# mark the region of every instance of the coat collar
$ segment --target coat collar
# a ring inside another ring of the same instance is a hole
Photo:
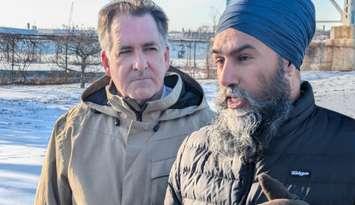
[[[182,81],[179,75],[171,73],[172,74],[167,74],[166,78],[175,78],[175,85],[169,95],[157,100],[147,102],[142,106],[135,105],[135,102],[130,102],[125,98],[117,94],[116,94],[114,86],[112,82],[106,86],[106,93],[108,101],[112,108],[118,112],[123,114],[125,117],[138,120],[139,118],[143,121],[147,121],[156,120],[159,118],[162,113],[161,112],[167,109],[173,105],[178,101],[180,94],[182,90]]]
[[[301,94],[299,98],[293,103],[291,113],[290,111],[289,116],[285,122],[281,126],[277,136],[284,136],[299,128],[310,116],[313,112],[315,108],[315,102],[312,88],[310,83],[306,81],[304,81],[301,85]]]
[[[208,106],[207,100],[201,87],[196,81],[186,74],[174,69],[167,73],[163,83],[173,89],[171,91],[168,95],[161,99],[149,102],[143,113],[142,118],[143,121],[154,120],[159,117],[159,121],[165,121],[179,118],[191,115],[199,110],[206,109]],[[110,84],[111,80],[108,76],[104,76],[93,83],[85,90],[81,97],[81,103],[96,111],[115,117],[121,118],[122,116],[127,117],[131,117],[131,119],[136,119],[136,115],[135,111],[131,109],[122,97],[119,96],[109,89],[113,87]]]

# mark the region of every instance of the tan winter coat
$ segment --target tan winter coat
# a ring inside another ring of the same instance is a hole
[[[207,124],[211,121],[213,114],[208,106],[202,90],[196,81],[183,75],[175,73],[168,73],[165,79],[165,84],[173,89],[169,95],[159,100],[148,102],[143,111],[134,111],[133,104],[128,104],[126,100],[114,94],[109,78],[105,77],[93,84],[83,94],[81,103],[69,111],[57,121],[50,140],[35,199],[35,205],[55,205],[59,204],[66,205],[74,204],[83,205],[114,205],[125,204],[130,205],[153,204],[163,204],[170,169],[175,159],[177,151],[184,138],[194,131]]]

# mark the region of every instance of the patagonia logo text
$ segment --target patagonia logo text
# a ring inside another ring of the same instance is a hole
[[[290,172],[291,177],[292,176],[303,177],[307,177],[311,175],[312,174],[308,171],[307,171],[294,170]]]

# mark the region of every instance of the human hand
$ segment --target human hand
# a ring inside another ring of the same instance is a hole
[[[263,173],[258,176],[258,181],[261,187],[262,191],[265,195],[268,200],[268,202],[266,202],[259,205],[310,205],[304,201],[298,199],[298,196],[290,193],[286,187],[280,182],[267,174]]]

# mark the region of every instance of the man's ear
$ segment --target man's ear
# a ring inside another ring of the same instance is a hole
[[[300,91],[301,79],[300,72],[291,62],[287,61],[285,65],[284,63],[284,69],[285,77],[289,83],[291,91],[290,96],[291,101],[295,101],[300,95]]]
[[[103,67],[104,67],[105,73],[107,76],[111,77],[110,66],[108,55],[108,53],[104,50],[102,50],[101,53],[101,63]]]
[[[284,63],[284,71],[286,76],[284,76],[288,79],[291,79],[297,69],[290,61],[285,60]]]
[[[166,71],[169,69],[170,65],[170,50],[169,46],[166,46],[164,52],[164,59],[165,63],[164,61],[166,67]]]

